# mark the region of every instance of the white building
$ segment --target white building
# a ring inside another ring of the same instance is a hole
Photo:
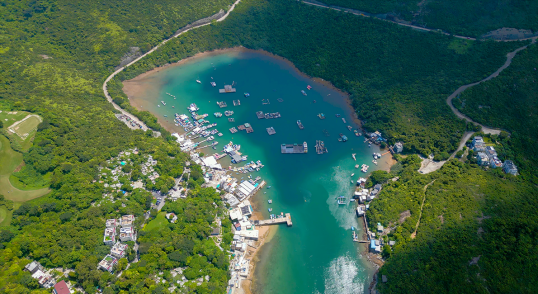
[[[518,174],[518,170],[516,165],[510,160],[506,160],[502,166],[504,172],[509,174],[516,175]]]
[[[109,219],[107,220],[106,221],[106,227],[109,228],[114,228],[118,226],[119,225],[119,221],[115,219]]]
[[[106,228],[104,232],[104,234],[103,241],[105,245],[113,245],[116,241],[116,228],[112,227],[110,228]]]
[[[123,215],[121,219],[121,226],[124,228],[128,227],[132,227],[135,219],[134,215]]]
[[[130,241],[136,241],[136,231],[131,227],[123,227],[125,228],[121,228],[120,231],[119,237],[121,241],[125,242]]]
[[[399,153],[401,153],[403,150],[403,144],[402,142],[398,142],[394,144],[394,152]]]
[[[113,272],[114,267],[117,263],[117,259],[111,255],[106,255],[100,263],[99,261],[98,268],[99,269],[105,270],[111,273]]]
[[[118,242],[111,248],[110,254],[111,252],[111,255],[117,258],[121,258],[125,257],[127,249],[128,249],[128,246],[129,245]]]
[[[236,231],[236,233],[240,233],[238,234],[246,239],[253,240],[257,241],[259,237],[259,231],[257,230],[242,230],[240,231]]]

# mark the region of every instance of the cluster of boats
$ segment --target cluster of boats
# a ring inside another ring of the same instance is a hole
[[[361,166],[361,170],[364,174],[365,173],[368,171],[369,167],[368,165],[364,164]]]
[[[260,171],[260,169],[264,167],[260,160],[256,161],[257,162],[252,161],[246,164],[245,166],[241,167],[232,168],[230,165],[229,170],[236,172],[236,174],[243,173],[253,172],[256,171]],[[255,179],[250,179],[249,182],[253,185],[260,179],[262,178],[258,177]],[[246,160],[246,156],[244,156],[245,158]]]

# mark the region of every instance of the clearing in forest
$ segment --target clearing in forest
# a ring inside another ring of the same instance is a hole
[[[22,119],[23,120],[18,121],[11,125],[8,129],[11,133],[17,134],[22,140],[25,140],[31,133],[37,129],[37,127],[42,120],[38,115],[29,115]]]

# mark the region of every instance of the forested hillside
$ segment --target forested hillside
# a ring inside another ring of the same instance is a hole
[[[527,1],[511,0],[507,1],[497,0],[488,0],[484,1],[474,0],[434,0],[430,1],[410,0],[383,0],[379,1],[357,0],[324,0],[319,2],[331,5],[355,9],[375,14],[389,14],[388,19],[399,19],[412,22],[417,25],[435,29],[440,29],[453,34],[474,37],[478,37],[486,33],[504,27],[529,30],[538,32],[538,3],[534,1]]]
[[[294,2],[278,0],[274,1],[244,1],[234,11],[234,17],[223,22],[190,32],[171,42],[143,60],[121,73],[110,86],[113,97],[120,103],[123,95],[123,107],[129,108],[126,96],[122,94],[120,80],[128,79],[155,67],[176,61],[202,51],[241,45],[253,49],[262,49],[289,59],[304,73],[330,81],[337,87],[350,93],[355,107],[367,130],[381,130],[391,142],[403,139],[407,150],[427,155],[433,153],[448,157],[448,153],[455,150],[465,130],[471,128],[454,116],[444,101],[449,94],[461,85],[480,80],[494,71],[505,61],[505,54],[521,43],[475,42],[456,39],[436,33],[422,33],[374,19],[363,18],[331,10],[324,10]]]
[[[398,181],[388,183],[371,206],[368,215],[372,228],[378,221],[392,230],[385,239],[397,241],[392,251],[388,246],[382,251],[388,262],[380,269],[380,275],[386,275],[387,283],[377,283],[382,293],[536,293],[538,276],[534,270],[538,265],[538,219],[534,213],[538,208],[538,194],[535,186],[523,178],[507,175],[498,169],[485,171],[469,161],[451,160],[438,171],[428,175],[419,175],[415,170],[420,166],[418,158],[411,156],[401,161],[405,165]],[[418,220],[423,199],[424,204],[416,237],[412,238]]]
[[[128,199],[115,194],[117,202],[103,202],[99,207],[91,204],[103,198],[104,187],[96,181],[98,168],[106,165],[105,160],[135,146],[145,153],[160,157],[163,164],[180,156],[174,147],[161,138],[153,138],[151,132],[132,131],[115,118],[111,105],[105,99],[101,89],[104,80],[123,59],[149,49],[184,25],[227,8],[232,1],[217,0],[189,1],[105,1],[6,1],[0,2],[0,26],[2,33],[0,40],[0,111],[26,111],[40,115],[45,120],[39,126],[33,145],[23,156],[27,166],[43,175],[52,173],[50,180],[52,191],[49,195],[23,204],[14,210],[11,226],[0,230],[0,293],[27,293],[38,290],[39,286],[29,273],[21,271],[29,259],[39,260],[46,267],[61,267],[75,269],[68,278],[90,294],[110,283],[105,292],[110,293],[126,290],[144,293],[165,290],[162,284],[158,286],[151,280],[146,280],[164,268],[186,265],[184,259],[169,257],[164,249],[180,250],[184,256],[200,256],[192,266],[197,271],[192,277],[210,274],[216,278],[199,286],[188,285],[193,292],[223,292],[227,281],[227,264],[204,239],[210,226],[208,215],[213,217],[218,211],[211,203],[220,201],[214,192],[200,190],[201,176],[196,177],[191,190],[193,198],[188,205],[193,218],[180,220],[167,234],[168,242],[156,241],[150,236],[139,236],[148,245],[136,267],[132,266],[119,280],[108,273],[97,270],[97,263],[109,250],[102,240],[105,219],[131,213],[137,215],[137,226],[141,225],[144,218],[141,214],[148,208],[147,195],[134,193]],[[173,171],[168,164],[160,171],[166,176]],[[211,254],[209,260],[204,254]]]
[[[536,172],[538,168],[538,60],[538,47],[534,45],[517,55],[508,69],[502,72],[499,77],[471,88],[462,93],[453,103],[455,107],[475,120],[483,124],[508,130],[512,138],[511,143],[515,152],[511,155],[516,161],[525,176],[534,183],[538,183],[538,176]]]

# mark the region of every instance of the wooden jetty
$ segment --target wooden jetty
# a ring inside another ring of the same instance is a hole
[[[291,214],[286,212],[285,217],[283,217],[265,220],[256,220],[254,221],[254,225],[259,226],[271,225],[278,224],[286,223],[288,227],[291,227],[292,225]]]
[[[224,89],[219,89],[219,93],[235,93],[236,91],[236,89],[231,87],[233,86],[231,85],[226,85],[225,84]]]

